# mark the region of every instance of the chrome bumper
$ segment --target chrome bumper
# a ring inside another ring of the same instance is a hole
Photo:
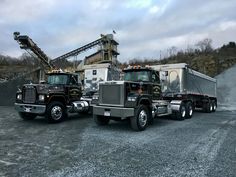
[[[19,112],[35,113],[36,114],[44,114],[46,110],[46,105],[39,105],[27,104],[15,103],[14,106],[15,104],[15,109]]]
[[[100,115],[110,117],[120,117],[121,119],[125,119],[125,118],[134,116],[134,108],[130,108],[116,107],[100,106],[93,106],[93,114],[96,115]]]

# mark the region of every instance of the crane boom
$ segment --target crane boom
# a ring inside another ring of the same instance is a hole
[[[102,35],[101,33],[101,37],[98,39],[83,46],[71,51],[56,58],[52,60],[45,54],[29,36],[25,35],[20,35],[20,33],[18,32],[14,32],[14,38],[19,44],[21,49],[25,49],[27,51],[31,50],[30,51],[32,52],[41,60],[42,64],[51,69],[54,69],[56,64],[55,63],[56,61],[60,61],[68,58],[74,56],[76,56],[81,53],[98,45],[101,45],[101,49],[103,50],[103,59],[108,57],[111,61],[111,55],[116,55],[120,54],[116,51],[117,48],[111,46],[118,45],[118,43],[117,42],[113,40],[113,36],[109,35]],[[110,54],[108,54],[108,49],[110,52]],[[107,55],[105,58],[105,54],[107,54]]]
[[[30,50],[42,61],[42,63],[51,69],[55,67],[50,63],[50,59],[37,45],[29,36],[25,35],[21,35],[19,34],[21,33],[17,32],[12,33],[14,34],[14,38],[19,44],[21,49]]]
[[[105,36],[103,37],[101,37],[101,38],[94,41],[90,43],[78,48],[67,53],[62,55],[63,56],[56,57],[58,58],[53,59],[53,61],[63,59],[69,58],[69,57],[78,55],[79,54],[82,52],[83,52],[99,44],[103,41],[105,40]]]

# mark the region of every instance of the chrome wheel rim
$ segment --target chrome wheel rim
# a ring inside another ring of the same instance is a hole
[[[144,127],[146,125],[147,121],[147,112],[146,114],[145,110],[141,110],[143,111],[140,111],[139,116],[139,123],[141,127]]]
[[[59,120],[62,116],[62,108],[59,106],[54,106],[51,111],[51,115],[52,119],[57,120]]]
[[[181,110],[181,114],[182,118],[184,118],[186,114],[186,110],[184,106],[182,106]]]
[[[213,110],[216,110],[216,104],[214,102]]]
[[[213,106],[211,104],[210,106],[210,111],[214,110],[213,109]]]
[[[192,106],[189,106],[189,116],[192,116],[193,112],[193,110]]]

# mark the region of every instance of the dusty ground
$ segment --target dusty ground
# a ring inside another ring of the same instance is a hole
[[[74,115],[68,120],[59,124],[47,124],[42,117],[32,121],[22,121],[12,107],[0,107],[0,176],[7,176],[11,177],[20,176],[50,176],[54,177],[75,176],[136,176],[208,176],[217,177],[236,176],[236,112],[196,113],[192,119],[181,121],[172,120],[167,118],[160,119],[156,119],[153,126],[148,127],[144,132],[135,132],[131,130],[127,122],[114,122],[104,127],[100,127],[95,124],[90,116],[84,116],[78,117]]]

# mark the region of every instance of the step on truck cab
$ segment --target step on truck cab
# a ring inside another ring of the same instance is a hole
[[[176,119],[181,120],[192,117],[194,109],[199,107],[208,112],[215,111],[217,103],[216,96],[209,94],[204,90],[205,84],[212,82],[209,86],[215,89],[216,81],[213,79],[200,73],[194,71],[188,68],[187,64],[181,64],[177,65],[156,65],[149,67],[143,67],[137,66],[124,69],[124,81],[119,81],[101,82],[99,88],[97,104],[93,108],[93,113],[94,121],[99,125],[104,125],[108,124],[110,120],[121,120],[128,119],[132,128],[135,130],[140,131],[145,130],[148,124],[152,124],[154,118],[167,115],[170,115]],[[196,87],[203,92],[194,92],[189,88],[194,88]],[[201,82],[196,79],[198,76],[200,80],[204,79],[203,84],[198,83]]]

